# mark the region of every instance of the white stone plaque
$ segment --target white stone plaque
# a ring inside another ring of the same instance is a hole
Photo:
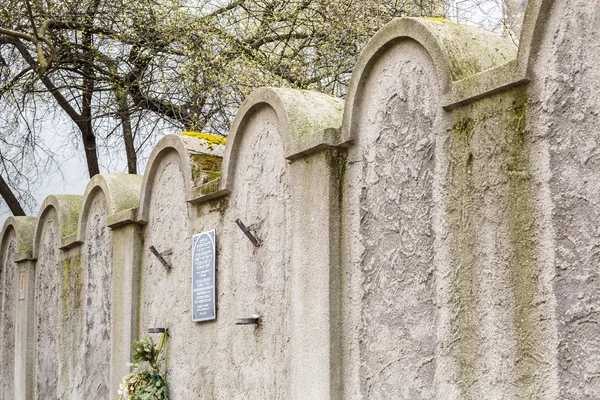
[[[192,236],[192,320],[196,322],[216,319],[216,231],[212,230]]]

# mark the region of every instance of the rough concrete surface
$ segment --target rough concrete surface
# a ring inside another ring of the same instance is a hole
[[[447,209],[450,226],[450,252],[453,260],[451,306],[453,316],[451,335],[447,350],[457,359],[457,383],[463,398],[545,398],[552,393],[553,364],[551,358],[555,327],[552,311],[552,294],[549,285],[543,278],[545,263],[539,258],[540,236],[535,221],[535,204],[538,194],[533,182],[529,153],[530,149],[526,118],[527,94],[522,89],[478,102],[454,114],[447,144],[449,159]]]
[[[16,305],[19,280],[18,268],[15,262],[15,256],[17,248],[17,239],[14,230],[10,230],[4,240],[4,252],[0,266],[0,312],[2,316],[0,320],[0,387],[4,388],[0,394],[0,399],[5,400],[10,400],[14,391],[14,379],[15,339]]]
[[[435,70],[429,57],[419,44],[411,40],[406,40],[389,47],[372,65],[364,82],[364,95],[356,106],[361,110],[355,129],[360,133],[356,147],[351,149],[351,160],[357,159],[356,168],[360,168],[359,183],[348,197],[349,207],[360,209],[359,246],[363,250],[358,261],[362,295],[360,311],[362,321],[359,335],[361,367],[361,393],[364,398],[383,398],[424,399],[433,397],[435,364],[436,332],[435,280],[433,267],[432,200],[433,148],[435,140],[433,126],[438,111],[436,99],[437,85]]]
[[[167,366],[170,377],[169,395],[173,400],[197,397],[199,380],[194,377],[196,371],[191,367],[189,357],[198,354],[195,350],[198,345],[193,342],[194,335],[189,331],[193,326],[191,322],[191,268],[189,264],[191,257],[191,231],[185,194],[182,167],[178,153],[173,151],[166,154],[160,162],[151,191],[148,226],[146,226],[141,273],[140,296],[140,337],[146,334],[147,328],[166,327],[169,331]],[[161,263],[149,250],[149,246],[153,246],[160,252],[171,250],[173,255],[166,257],[173,267],[168,273]],[[153,335],[153,340],[158,341],[160,335]]]
[[[55,209],[49,207],[42,217],[38,246],[40,256],[36,266],[35,325],[35,380],[36,384],[35,397],[40,399],[57,397],[59,380],[60,355],[60,334],[66,327],[61,326],[62,309],[61,304],[61,288],[62,268],[59,251],[60,237],[58,232],[57,213]]]
[[[385,26],[364,49],[353,74],[345,101],[317,93],[266,87],[249,96],[236,115],[227,144],[207,134],[168,135],[155,146],[144,176],[103,175],[92,178],[84,196],[48,196],[37,218],[9,219],[4,225],[0,245],[0,399],[118,399],[116,389],[131,360],[131,343],[145,334],[147,328],[167,328],[167,377],[170,399],[438,399],[442,400],[517,399],[600,399],[600,290],[598,273],[600,229],[599,81],[600,11],[594,2],[579,0],[529,0],[518,52],[511,40],[439,19],[397,19]],[[214,228],[217,233],[217,320],[198,323],[191,322],[191,236]],[[262,242],[255,248],[234,222],[239,217]],[[151,245],[164,254],[173,267],[168,272],[149,250]],[[260,314],[259,326],[237,326],[236,319]],[[18,271],[25,274],[25,297],[18,299]]]
[[[600,9],[592,1],[555,1],[549,11],[548,24],[534,43],[539,52],[533,60],[532,111],[532,132],[547,160],[546,182],[551,210],[550,218],[553,237],[552,251],[554,256],[553,287],[556,299],[556,318],[558,322],[558,346],[557,350],[559,397],[567,399],[595,399],[600,397],[600,295],[598,268],[599,257],[598,246],[600,239],[598,205],[600,201],[600,154],[598,146],[600,139],[598,110],[600,77],[598,66],[600,58]]]
[[[241,135],[240,150],[236,156],[232,195],[229,201],[229,207],[225,212],[221,253],[219,260],[219,317],[223,321],[219,324],[218,343],[219,370],[215,371],[217,386],[215,394],[216,398],[285,398],[289,396],[289,320],[290,316],[289,291],[289,214],[287,210],[289,194],[287,162],[280,156],[284,150],[282,134],[273,108],[265,104],[251,114],[244,128],[236,134]],[[239,217],[245,225],[250,226],[262,242],[261,247],[254,247],[234,222]],[[238,318],[249,317],[255,314],[261,315],[262,323],[260,327],[233,325]]]
[[[111,344],[111,287],[112,265],[112,238],[111,231],[107,226],[107,207],[103,192],[98,191],[92,199],[88,214],[84,217],[88,220],[86,227],[85,239],[82,251],[82,258],[84,300],[83,307],[84,311],[83,354],[84,363],[83,367],[85,376],[83,384],[83,394],[85,398],[110,398],[109,383]]]

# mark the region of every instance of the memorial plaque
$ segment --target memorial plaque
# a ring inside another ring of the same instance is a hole
[[[193,321],[204,321],[216,319],[216,284],[215,280],[216,260],[216,231],[212,230],[192,236],[192,317]]]

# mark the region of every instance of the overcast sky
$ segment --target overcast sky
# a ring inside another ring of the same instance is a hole
[[[50,150],[56,155],[56,159],[60,161],[60,169],[48,175],[40,183],[34,187],[34,196],[38,206],[27,215],[37,215],[39,208],[47,196],[59,194],[73,194],[82,195],[89,180],[89,176],[83,152],[79,149],[74,148],[73,141],[78,139],[67,133],[65,124],[61,121],[48,121],[47,125],[41,134]],[[118,154],[109,160],[105,157],[99,156],[101,173],[125,173],[127,169],[124,150],[119,158]],[[0,223],[11,214],[2,198],[0,196]],[[140,163],[139,170],[141,174],[145,165],[145,160],[149,155],[151,148],[142,157],[143,161]]]

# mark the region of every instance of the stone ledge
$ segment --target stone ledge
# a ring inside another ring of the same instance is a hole
[[[218,178],[203,184],[193,186],[190,191],[190,199],[187,201],[193,204],[200,204],[210,200],[225,196],[230,194],[230,190],[222,187],[223,183],[222,178]]]
[[[31,261],[35,260],[33,257],[33,251],[31,250],[26,250],[28,251],[19,252],[15,254],[14,259],[15,263],[18,263],[27,261]]]
[[[79,241],[77,232],[74,233],[69,235],[62,238],[61,241],[61,245],[59,248],[62,250],[66,250],[77,246],[84,243],[80,239]]]
[[[118,228],[130,224],[141,224],[141,221],[138,220],[138,208],[133,208],[118,212],[107,217],[107,226],[112,229]]]
[[[327,128],[309,135],[302,137],[291,142],[286,146],[286,159],[291,161],[300,158],[325,150],[329,148],[338,146],[340,142],[341,133],[339,129],[331,128]]]
[[[530,83],[519,69],[516,59],[507,63],[471,76],[451,84],[451,89],[448,94],[442,97],[444,110],[449,111],[468,104],[488,96]]]

